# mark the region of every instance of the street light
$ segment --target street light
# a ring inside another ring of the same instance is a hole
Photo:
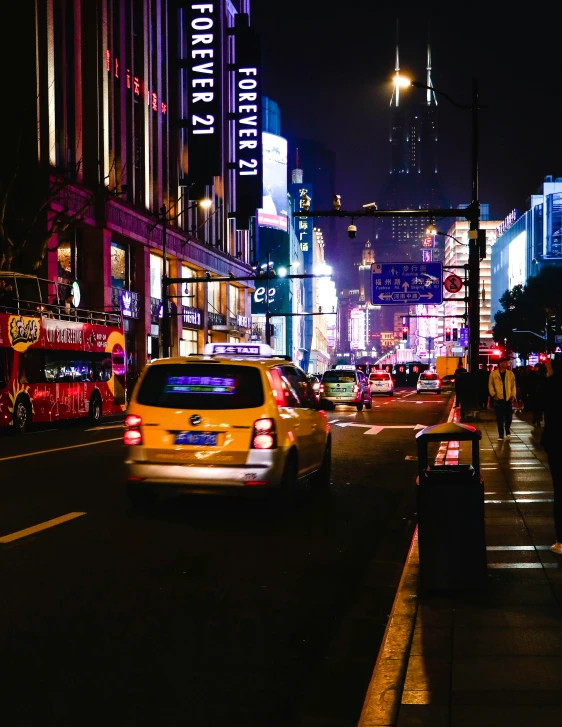
[[[472,398],[471,404],[476,407],[478,399],[478,372],[480,333],[480,302],[479,298],[480,278],[480,270],[479,266],[481,243],[479,238],[480,218],[479,187],[479,129],[478,125],[479,97],[478,80],[473,78],[471,104],[460,104],[442,90],[403,77],[397,76],[395,80],[396,85],[403,87],[411,86],[422,89],[430,90],[441,95],[456,107],[470,110],[472,118],[472,140],[471,144],[472,168],[472,199],[467,208],[467,217],[469,221],[468,244],[468,316],[469,338],[469,372],[472,378],[471,394]]]

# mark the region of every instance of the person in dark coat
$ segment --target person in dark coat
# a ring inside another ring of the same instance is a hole
[[[541,443],[547,454],[549,467],[551,475],[554,494],[553,511],[556,541],[549,549],[553,552],[562,556],[562,419],[560,415],[562,405],[562,361],[557,361],[553,364],[549,359],[546,364],[546,372],[541,396],[544,415],[544,426]]]
[[[486,366],[481,366],[478,372],[479,401],[479,406],[480,410],[488,410],[489,396],[488,384],[489,382],[489,373]]]
[[[455,406],[460,408],[460,417],[461,421],[465,418],[466,410],[466,405],[467,405],[470,392],[470,381],[467,369],[466,369],[461,363],[455,371],[455,391],[456,397]]]

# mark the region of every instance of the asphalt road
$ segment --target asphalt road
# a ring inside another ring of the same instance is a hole
[[[118,420],[94,428],[85,421],[42,430],[20,437],[0,435],[0,651],[3,665],[0,686],[2,723],[8,726],[83,725],[226,727],[356,727],[415,523],[416,427],[446,421],[452,397],[398,389],[395,398],[376,397],[371,411],[357,412],[346,406],[329,413],[333,435],[333,482],[328,494],[311,493],[283,512],[263,502],[189,497],[167,501],[149,514],[133,511],[124,494],[122,428]],[[7,536],[64,516],[70,519],[11,540]]]

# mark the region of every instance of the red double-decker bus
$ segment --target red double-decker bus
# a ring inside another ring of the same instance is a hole
[[[68,286],[35,277],[11,273],[0,273],[0,426],[11,427],[16,433],[24,433],[34,424],[89,416],[94,422],[102,418],[125,410],[125,348],[121,314],[84,310],[72,304]]]

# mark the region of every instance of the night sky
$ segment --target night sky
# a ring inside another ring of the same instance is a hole
[[[488,106],[479,113],[480,202],[489,204],[491,218],[501,220],[515,207],[520,213],[528,209],[527,199],[538,190],[546,175],[562,176],[562,120],[561,47],[559,27],[545,5],[523,6],[524,14],[489,11],[485,5],[459,4],[465,14],[420,9],[406,11],[401,5],[381,9],[381,3],[350,0],[341,3],[252,0],[251,23],[262,35],[264,64],[264,93],[280,104],[282,133],[319,140],[336,153],[338,190],[346,210],[374,201],[389,169],[388,126],[396,41],[396,22],[399,18],[401,72],[425,84],[427,35],[430,26],[434,85],[462,104],[471,104],[472,78],[478,78],[481,104]],[[454,107],[438,94],[441,168],[445,192],[453,205],[471,201],[471,111]],[[402,93],[426,93],[410,88]]]

